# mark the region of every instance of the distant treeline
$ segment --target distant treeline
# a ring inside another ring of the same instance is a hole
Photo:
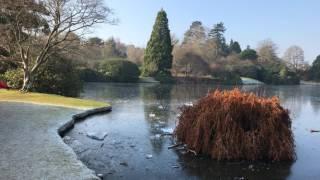
[[[112,81],[121,82],[137,82],[140,76],[150,76],[162,82],[204,82],[221,82],[229,84],[241,84],[241,76],[253,78],[269,84],[299,84],[300,79],[316,81],[320,81],[320,56],[318,56],[311,66],[305,62],[303,49],[295,45],[288,48],[282,57],[279,57],[277,45],[270,39],[259,42],[256,48],[247,46],[243,48],[240,42],[234,39],[226,40],[225,33],[227,29],[222,21],[209,28],[204,26],[201,21],[193,21],[181,40],[171,33],[168,25],[169,21],[164,10],[159,11],[149,40],[146,48],[138,47],[134,45],[128,45],[112,37],[106,40],[97,37],[85,38],[73,31],[53,31],[48,27],[55,26],[61,28],[55,21],[47,21],[36,14],[45,13],[43,4],[35,2],[21,9],[18,0],[14,3],[1,7],[1,14],[0,27],[4,30],[0,34],[0,80],[5,80],[12,88],[20,88],[26,91],[30,90],[71,96],[75,96],[80,93],[83,81],[108,82]],[[102,17],[100,9],[93,9],[95,13],[91,20]],[[79,9],[89,6],[85,0],[81,3]],[[65,7],[56,10],[64,12],[71,4],[64,4]],[[26,16],[13,16],[22,12]],[[53,18],[59,18],[54,14],[48,14]],[[85,23],[79,18],[78,25]],[[109,17],[107,11],[102,16]],[[28,17],[35,21],[26,21]],[[103,7],[101,6],[92,6],[92,8]],[[17,27],[15,22],[21,22]],[[72,24],[66,24],[73,28]]]

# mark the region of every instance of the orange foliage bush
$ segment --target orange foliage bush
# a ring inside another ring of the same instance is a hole
[[[193,106],[185,106],[181,108],[182,111],[177,128],[175,130],[175,135],[178,141],[186,144],[191,149],[198,153],[208,155],[217,160],[269,160],[273,161],[288,160],[294,160],[295,158],[293,135],[291,129],[291,121],[288,110],[284,109],[280,104],[279,99],[275,97],[269,98],[259,97],[252,93],[242,93],[238,88],[230,91],[221,91],[217,90],[210,93],[205,97],[201,99]]]

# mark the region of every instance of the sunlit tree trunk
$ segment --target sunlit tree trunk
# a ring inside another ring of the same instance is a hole
[[[32,83],[33,83],[32,79],[33,79],[29,72],[28,71],[24,71],[24,76],[22,89],[21,87],[20,91],[27,92],[32,88]]]

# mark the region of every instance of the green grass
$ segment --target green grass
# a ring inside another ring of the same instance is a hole
[[[0,90],[0,101],[9,102],[31,103],[32,104],[44,105],[55,106],[71,108],[84,110],[89,109],[103,107],[109,106],[111,105],[106,103],[90,100],[89,100],[74,98],[67,97],[56,95],[40,93],[22,93],[16,90]]]

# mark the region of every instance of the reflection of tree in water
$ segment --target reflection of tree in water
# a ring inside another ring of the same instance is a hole
[[[116,104],[119,99],[123,100],[128,99],[139,98],[140,94],[140,89],[138,84],[122,83],[89,83],[87,84],[86,84],[84,90],[85,88],[86,96],[93,99],[103,100],[102,101],[107,99],[110,103],[111,100],[114,105],[115,102]]]
[[[244,86],[240,89],[248,92],[252,92],[259,96],[270,97],[274,96],[279,97],[280,101],[281,101],[281,105],[288,109],[289,109],[290,113],[293,118],[299,116],[300,113],[305,104],[309,101],[308,95],[310,92],[305,87],[301,86],[256,86],[252,87]]]
[[[184,102],[184,103],[193,101],[197,100],[202,97],[203,97],[210,91],[212,91],[218,89],[231,89],[234,87],[232,86],[223,86],[207,84],[176,84],[178,85],[174,85],[172,89],[172,101],[174,101],[174,103],[179,103]]]
[[[207,92],[214,88],[207,85],[195,85],[185,84],[181,84],[179,85],[175,85],[173,88],[172,93],[172,97],[178,102],[189,102],[199,98],[207,94]]]
[[[177,162],[179,162],[184,172],[186,177],[196,177],[200,179],[238,179],[242,177],[246,179],[286,179],[291,173],[290,169],[293,163],[289,162],[274,163],[256,162],[255,163],[242,161],[236,162],[220,162],[213,160],[208,157],[202,157],[200,156],[196,157],[192,155],[188,154],[182,154],[177,151],[178,158]]]
[[[289,109],[291,115],[293,120],[301,114],[302,109],[307,103],[309,101],[308,96],[305,95],[309,93],[308,92],[307,89],[303,88],[300,86],[289,86],[285,87],[279,87],[277,91],[279,95],[281,102],[285,108]]]
[[[310,102],[313,109],[315,113],[320,112],[320,92],[318,89],[311,86],[263,86],[265,85],[259,86],[255,86],[251,85],[249,86],[238,86],[243,91],[252,92],[258,95],[267,97],[276,96],[280,98],[281,103],[285,108],[289,109],[291,114],[292,118],[297,117],[301,114],[302,108],[306,106],[306,104]],[[172,91],[172,103],[181,102],[188,102],[193,101],[202,97],[210,90],[219,89],[231,89],[235,86],[225,86],[203,85],[198,85],[182,84],[173,86]]]
[[[143,90],[142,91],[142,96],[144,104],[144,113],[146,121],[150,124],[150,136],[151,134],[150,140],[155,153],[158,153],[162,151],[164,139],[160,136],[163,133],[162,128],[168,127],[168,123],[170,115],[170,111],[171,107],[170,105],[171,101],[171,93],[172,85],[157,84],[152,86],[142,86]]]
[[[320,93],[319,88],[313,88],[315,87],[311,88],[310,89],[309,93],[310,99],[310,104],[312,108],[314,113],[317,114],[320,112]]]
[[[310,102],[312,109],[315,114],[319,114],[320,110],[320,97],[317,97],[316,100],[311,100]]]

